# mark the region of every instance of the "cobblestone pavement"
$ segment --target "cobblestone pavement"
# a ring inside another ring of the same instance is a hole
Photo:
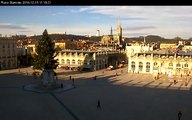
[[[56,70],[58,79],[67,84],[72,84],[72,80],[69,80],[69,76],[75,79],[75,84],[76,88],[62,93],[40,94],[21,90],[23,85],[40,81],[40,78],[34,79],[32,75],[33,70],[30,68],[22,68],[19,73],[18,69],[0,71],[0,120],[20,119],[39,120],[45,119],[48,120],[71,120],[75,119],[86,120],[177,120],[177,114],[180,109],[183,114],[181,120],[188,120],[192,119],[192,106],[191,81],[185,86],[185,78],[178,77],[169,78],[164,75],[160,75],[160,79],[154,80],[152,74],[139,74],[127,73],[126,68],[109,71],[102,70],[84,73],[72,73],[61,69]],[[97,109],[97,102],[99,98],[101,105],[101,109]],[[175,85],[172,79],[177,79],[177,83]],[[97,75],[96,79],[93,78]]]

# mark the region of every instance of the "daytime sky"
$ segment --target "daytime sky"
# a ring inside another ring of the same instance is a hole
[[[187,39],[192,37],[192,6],[0,6],[0,34],[5,35],[13,35],[17,34],[34,35],[34,34],[38,35],[42,34],[43,30],[47,29],[49,33],[63,33],[81,35],[95,35],[97,30],[100,30],[100,35],[106,35],[110,34],[111,26],[113,29],[113,33],[116,34],[117,22],[119,16],[120,18],[121,24],[123,31],[123,37],[136,37],[150,35],[158,35],[165,38],[170,38],[179,37]]]

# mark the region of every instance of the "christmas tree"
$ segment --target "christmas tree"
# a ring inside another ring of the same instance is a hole
[[[56,57],[56,52],[55,45],[54,41],[50,38],[46,29],[45,29],[42,35],[41,39],[38,40],[38,43],[36,47],[36,54],[34,55],[33,68],[36,69],[42,70],[45,69],[56,69],[58,65],[57,60],[53,59]]]

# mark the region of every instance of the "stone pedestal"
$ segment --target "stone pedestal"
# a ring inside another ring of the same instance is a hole
[[[43,77],[42,82],[44,86],[52,86],[56,85],[56,80],[54,76],[54,72],[53,69],[44,69],[43,72]]]

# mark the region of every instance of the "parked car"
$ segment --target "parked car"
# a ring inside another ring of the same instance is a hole
[[[108,67],[107,68],[106,70],[108,71],[116,69],[111,65]]]
[[[124,64],[120,64],[119,63],[118,68],[123,68],[124,66]]]

